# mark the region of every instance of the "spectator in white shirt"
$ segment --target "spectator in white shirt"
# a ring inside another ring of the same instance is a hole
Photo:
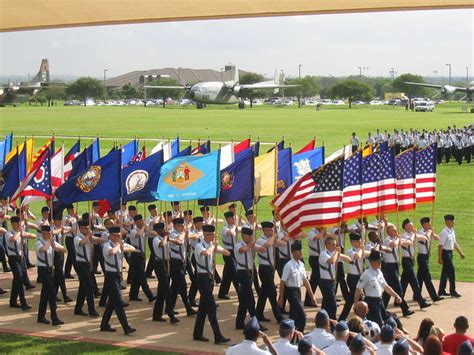
[[[349,335],[349,329],[347,323],[344,321],[339,321],[335,327],[335,342],[330,346],[324,349],[325,355],[329,355],[350,354],[349,348],[348,348],[346,343],[348,339]]]
[[[311,339],[312,344],[316,347],[323,350],[334,343],[335,339],[333,335],[328,331],[330,328],[330,321],[329,317],[327,313],[324,309],[317,312],[315,319],[316,328],[305,336]]]
[[[298,346],[291,344],[291,342],[295,336],[298,340],[302,339],[303,335],[301,332],[295,330],[295,322],[290,319],[280,321],[279,330],[280,339],[272,345],[277,350],[279,355],[298,355]]]

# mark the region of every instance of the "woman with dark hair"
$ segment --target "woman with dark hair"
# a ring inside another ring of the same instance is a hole
[[[424,350],[423,354],[436,355],[449,355],[449,353],[444,352],[442,348],[442,344],[438,338],[439,337],[433,336],[435,335],[430,335],[425,339],[423,348]]]
[[[424,343],[430,334],[431,329],[434,325],[434,321],[429,318],[424,318],[420,324],[420,325],[417,336],[415,339],[421,346],[424,346]]]

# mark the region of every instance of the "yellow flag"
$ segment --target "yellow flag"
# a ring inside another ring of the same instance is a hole
[[[275,195],[276,177],[277,165],[276,167],[277,157],[277,149],[274,149],[270,152],[262,155],[255,158],[255,197],[266,196],[271,196]]]
[[[369,156],[368,155],[372,154],[373,150],[373,145],[371,144],[366,145],[363,149],[362,154],[363,157]]]
[[[25,142],[20,144],[18,147],[18,152],[21,153],[25,147],[25,143],[26,143],[26,157],[27,169],[28,173],[31,168],[32,164],[34,146],[34,142],[32,138],[30,138]],[[8,154],[5,159],[5,163],[9,161],[16,153],[17,151],[16,149],[12,149]]]

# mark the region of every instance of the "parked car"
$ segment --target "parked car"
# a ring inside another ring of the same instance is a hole
[[[368,103],[371,105],[381,105],[384,103],[378,100],[373,100]]]
[[[430,112],[434,111],[434,103],[430,101],[417,101],[415,104],[414,108],[416,112]]]

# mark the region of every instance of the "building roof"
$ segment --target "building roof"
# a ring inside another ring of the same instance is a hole
[[[134,71],[117,76],[106,80],[106,87],[109,89],[120,89],[125,85],[129,83],[135,87],[142,87],[157,78],[162,77],[170,78],[176,80],[181,85],[191,85],[198,82],[209,81],[228,81],[232,80],[235,66],[226,66],[222,72],[216,70],[210,69],[175,68],[152,69],[140,71]],[[239,70],[239,77],[248,73],[247,71]]]

